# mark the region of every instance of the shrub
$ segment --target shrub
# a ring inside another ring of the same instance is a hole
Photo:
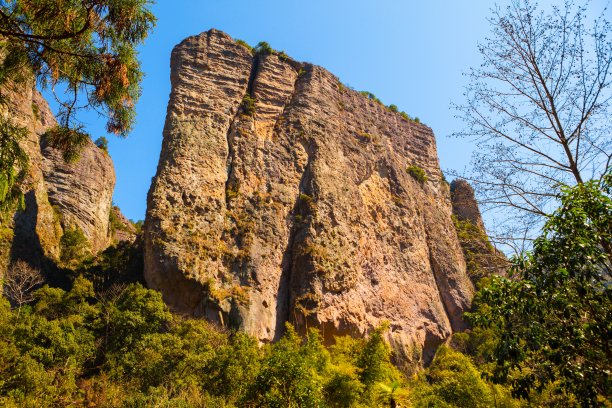
[[[360,91],[359,93],[365,96],[369,99],[382,105],[383,105],[381,101],[372,93],[367,91]]]
[[[252,97],[251,95],[247,93],[243,98],[242,103],[243,114],[249,116],[253,116],[256,111],[256,98]]]
[[[245,48],[252,54],[254,53],[254,49],[246,42],[242,40],[238,39],[234,41],[239,45]]]
[[[519,402],[511,398],[508,391],[498,386],[493,386],[482,379],[479,372],[467,356],[452,350],[445,346],[441,346],[438,350],[435,358],[428,370],[420,376],[420,382],[413,384],[412,401],[415,407],[449,407],[453,406],[478,408],[499,407],[516,407],[520,406]]]
[[[289,57],[285,52],[286,51],[280,51],[278,54],[279,59],[282,61],[286,61],[290,58]]]
[[[97,147],[108,153],[108,141],[106,137],[102,136],[103,137],[100,137],[94,142]]]
[[[66,266],[76,266],[88,256],[91,254],[91,251],[89,242],[80,228],[75,226],[71,228],[66,229],[60,240],[61,253],[60,258],[61,262]]]
[[[421,167],[415,165],[411,165],[407,167],[407,172],[416,180],[420,183],[422,184],[426,182],[428,178],[425,172]]]
[[[270,55],[274,53],[274,49],[266,42],[263,41],[258,43],[256,47],[254,48],[255,54],[260,55]]]
[[[82,131],[81,128],[72,129],[58,125],[48,130],[44,136],[45,141],[48,145],[61,151],[64,161],[68,163],[73,163],[78,161],[79,157],[89,138],[88,134]]]
[[[388,109],[392,112],[398,112],[398,107],[394,104],[392,104],[388,106]]]
[[[400,115],[404,120],[409,121],[411,120],[411,118],[406,112],[402,111],[401,113],[400,111]]]

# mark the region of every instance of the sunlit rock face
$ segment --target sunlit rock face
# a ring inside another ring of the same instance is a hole
[[[55,262],[60,258],[60,241],[65,229],[78,227],[88,240],[93,253],[103,250],[111,243],[109,221],[115,178],[113,163],[107,152],[97,147],[90,139],[84,146],[77,161],[69,164],[64,161],[61,152],[45,144],[44,134],[57,123],[46,101],[33,87],[33,83],[14,86],[5,86],[0,91],[7,101],[5,114],[16,124],[27,130],[27,137],[20,143],[29,156],[29,167],[23,186],[25,198],[25,210],[16,213],[7,228],[10,232],[0,244],[0,257],[5,267],[8,262],[18,259],[26,260],[36,267],[43,267],[46,261]]]
[[[339,79],[321,67],[294,61],[282,54],[255,55],[222,32],[212,30],[186,39],[173,50],[171,61],[171,92],[159,165],[149,193],[144,236],[146,282],[162,292],[164,299],[175,311],[204,317],[219,324],[243,329],[263,341],[272,341],[281,336],[286,322],[292,322],[300,330],[318,326],[327,341],[339,334],[362,336],[385,321],[390,324],[388,336],[400,363],[430,359],[435,347],[464,325],[460,315],[469,306],[473,291],[452,221],[449,188],[441,179],[434,135],[428,126],[408,120],[371,99],[340,84]],[[414,165],[424,170],[428,180],[418,182],[406,169]]]

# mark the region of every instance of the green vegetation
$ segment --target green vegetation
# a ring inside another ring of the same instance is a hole
[[[373,93],[366,91],[359,91],[360,94],[365,96],[369,99],[384,106],[384,105]]]
[[[612,310],[612,288],[609,283],[612,260],[612,174],[608,174],[601,182],[591,181],[569,188],[563,188],[560,195],[561,207],[548,218],[541,236],[535,240],[532,251],[523,254],[513,260],[510,279],[494,275],[479,291],[475,301],[476,311],[468,316],[477,327],[499,331],[498,338],[492,354],[497,363],[491,372],[496,381],[512,383],[515,395],[527,398],[533,392],[541,392],[551,386],[566,394],[573,394],[584,407],[598,405],[604,397],[609,398],[610,385],[609,381]]]
[[[21,148],[19,143],[27,137],[27,130],[8,121],[4,120],[0,120],[0,220],[6,217],[10,212],[16,208],[22,209],[25,207],[23,194],[19,186],[27,171],[29,159],[25,151]]]
[[[397,105],[393,104],[392,104],[387,107],[391,112],[397,113],[398,112],[398,108]]]
[[[67,266],[74,266],[80,264],[85,258],[91,254],[91,251],[89,243],[82,230],[78,227],[72,227],[65,230],[60,240],[60,244],[61,252],[60,259],[63,264]]]
[[[506,257],[492,245],[485,231],[480,227],[467,220],[461,220],[453,214],[452,219],[466,261],[467,273],[475,284],[483,278],[490,276],[494,273],[502,272],[508,268],[509,264]]]
[[[411,176],[420,183],[422,184],[426,182],[428,178],[424,170],[420,167],[416,165],[409,165],[406,170],[410,176]]]
[[[2,2],[0,6],[0,31],[2,35],[0,53],[3,57],[0,63],[0,85],[18,93],[34,79],[44,87],[66,87],[65,92],[54,93],[59,100],[60,111],[58,117],[60,128],[71,130],[56,130],[51,139],[58,141],[58,147],[68,148],[65,157],[73,161],[78,155],[78,146],[73,146],[68,142],[82,142],[81,131],[76,121],[75,114],[80,109],[93,109],[104,114],[107,119],[107,130],[112,133],[126,135],[133,125],[135,116],[134,108],[140,93],[139,86],[142,76],[137,58],[136,47],[143,42],[155,22],[155,18],[149,10],[151,3],[147,0],[137,0],[126,2],[111,0],[102,0],[94,2],[55,2],[42,0]],[[26,130],[3,115],[0,120],[0,211],[10,214],[22,201],[19,185],[22,181],[28,156],[18,143],[25,137]],[[13,102],[4,93],[0,98],[0,105],[9,105]],[[39,111],[33,107],[34,116]]]
[[[383,328],[375,332],[366,340],[340,339],[335,347],[329,350],[322,346],[320,335],[312,329],[303,340],[289,325],[284,337],[273,345],[259,348],[256,341],[245,334],[222,331],[201,320],[183,318],[169,313],[158,292],[146,289],[137,283],[98,287],[82,276],[76,276],[69,291],[46,286],[34,292],[32,303],[22,307],[20,313],[11,310],[7,301],[0,298],[0,372],[4,373],[0,386],[0,406],[51,406],[64,405],[121,407],[159,405],[174,406],[260,406],[265,407],[344,406],[375,406],[377,384],[398,384],[402,377],[389,361],[389,349],[382,339]]]
[[[255,54],[262,55],[270,55],[274,53],[275,51],[267,42],[263,41],[258,43],[256,47],[254,47]]]
[[[247,93],[248,94],[245,94],[243,98],[242,103],[243,114],[248,116],[252,116],[255,114],[256,110],[256,98]]]
[[[45,133],[44,138],[45,141],[48,145],[61,151],[63,159],[67,163],[75,163],[79,158],[82,150],[89,139],[89,135],[83,132],[79,129],[73,129],[59,125],[50,129]]]
[[[286,51],[281,51],[278,53],[278,57],[281,61],[285,61],[289,60],[289,56],[284,52]]]
[[[108,153],[108,140],[106,137],[102,136],[97,139],[94,142],[97,147],[101,149],[105,152]]]
[[[253,48],[246,42],[242,40],[238,39],[236,39],[235,42],[239,45],[245,48],[252,54],[256,53],[255,52]]]

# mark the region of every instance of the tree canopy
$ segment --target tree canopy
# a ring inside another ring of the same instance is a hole
[[[135,116],[134,106],[140,94],[139,86],[142,78],[136,47],[143,42],[156,20],[150,10],[151,0],[14,0],[0,2],[0,88],[28,84],[34,78],[42,88],[49,88],[61,107],[58,115],[59,127],[48,132],[50,144],[67,151],[78,148],[87,137],[78,121],[77,113],[78,109],[93,109],[105,118],[107,131],[125,137],[133,127]],[[12,207],[21,200],[16,186],[24,174],[26,153],[18,146],[24,131],[5,113],[0,118],[0,207]],[[7,92],[1,92],[0,103],[5,106],[12,101],[7,100]],[[64,157],[75,159],[73,152]]]
[[[533,390],[540,392],[553,383],[559,382],[562,390],[574,394],[584,406],[595,406],[600,396],[609,397],[609,372],[612,360],[612,289],[610,285],[612,274],[612,173],[602,179],[601,189],[598,181],[590,181],[571,188],[565,187],[559,197],[562,206],[547,220],[542,235],[534,241],[533,250],[514,259],[510,278],[494,277],[478,292],[476,300],[477,310],[469,316],[477,326],[497,328],[499,339],[494,352],[496,363],[493,376],[499,381],[510,381],[516,395],[527,398]]]

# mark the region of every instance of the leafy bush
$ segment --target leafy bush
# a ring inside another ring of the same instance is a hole
[[[88,256],[91,254],[90,244],[83,232],[79,227],[75,226],[66,229],[60,240],[60,246],[61,252],[60,259],[63,264],[67,266],[76,266]]]
[[[239,45],[245,48],[252,54],[256,53],[255,52],[253,48],[246,42],[242,40],[238,39],[236,39],[235,42]]]
[[[255,54],[260,55],[270,55],[274,53],[274,49],[266,42],[263,41],[258,43],[256,47],[254,48]]]
[[[393,104],[392,104],[388,106],[388,109],[392,112],[398,112],[398,108],[397,105]]]
[[[247,93],[243,98],[241,107],[242,105],[243,114],[248,116],[252,116],[255,114],[256,110],[256,98],[252,97],[251,95]]]
[[[367,91],[359,91],[360,94],[365,96],[369,99],[384,106],[380,100],[372,93]]]
[[[475,299],[475,311],[468,316],[477,327],[499,330],[501,334],[494,350],[496,362],[493,379],[503,382],[511,381],[515,395],[524,397],[552,386],[565,392],[574,394],[582,406],[597,406],[599,399],[609,398],[610,336],[610,325],[612,309],[612,290],[609,273],[612,256],[612,173],[600,180],[589,181],[571,188],[563,188],[559,198],[562,206],[548,219],[541,236],[534,241],[533,250],[513,259],[510,279],[494,275],[479,291]]]
[[[101,136],[94,142],[97,147],[108,153],[108,139],[106,138],[107,137]]]
[[[417,380],[413,382],[412,387],[411,399],[415,407],[463,407],[468,408],[509,407],[520,407],[519,401],[513,400],[506,389],[490,384],[483,380],[480,373],[467,356],[452,350],[445,346],[440,346],[430,367],[424,372],[420,374]]]
[[[406,170],[415,180],[422,184],[426,182],[428,178],[424,170],[420,167],[416,165],[409,165]]]
[[[285,61],[289,60],[289,56],[284,52],[286,51],[280,51],[278,54],[278,56],[281,61]]]
[[[50,129],[45,133],[44,138],[45,142],[50,146],[61,151],[64,159],[66,163],[75,163],[79,158],[82,151],[89,139],[88,134],[82,131],[81,128],[73,129],[61,126],[58,125]]]

